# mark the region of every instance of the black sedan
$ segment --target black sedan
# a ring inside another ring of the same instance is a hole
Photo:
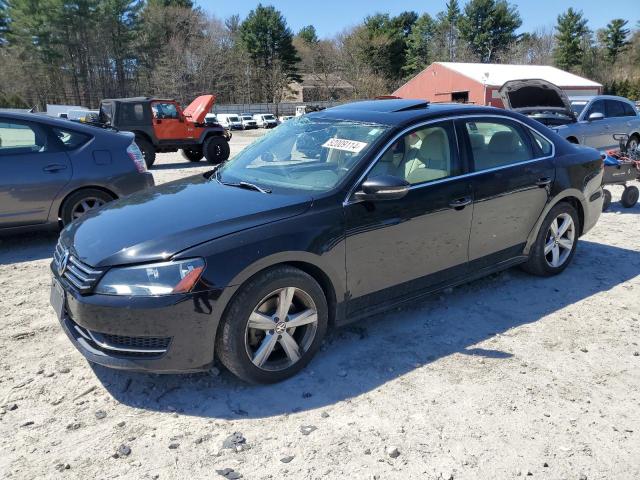
[[[117,198],[155,185],[152,174],[148,173],[141,153],[134,141],[133,133],[100,128],[67,120],[49,117],[42,114],[5,112],[0,110],[0,234],[40,228],[56,228],[60,225],[65,225],[89,211]]]
[[[377,100],[350,104],[299,117],[283,124],[210,173],[167,184],[121,200],[88,214],[62,231],[52,264],[53,282],[50,300],[70,340],[90,361],[111,367],[162,372],[189,372],[209,369],[216,356],[231,372],[250,382],[276,382],[291,376],[305,366],[317,351],[328,328],[350,322],[450,286],[519,264],[533,274],[547,276],[561,273],[571,262],[579,237],[593,227],[601,213],[603,163],[598,151],[570,144],[539,123],[518,114],[492,108],[455,105],[434,105],[414,100]]]

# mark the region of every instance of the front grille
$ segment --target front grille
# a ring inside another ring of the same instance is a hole
[[[88,265],[82,262],[73,255],[58,242],[55,249],[53,257],[53,267],[60,277],[66,280],[74,287],[81,292],[85,293],[93,289],[104,272]]]
[[[172,337],[141,337],[125,336],[101,333],[87,329],[75,323],[71,318],[67,317],[66,319],[68,327],[73,330],[83,338],[91,347],[113,356],[155,357],[164,354],[168,349]]]

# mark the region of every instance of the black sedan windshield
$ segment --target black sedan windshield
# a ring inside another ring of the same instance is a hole
[[[290,120],[278,127],[244,150],[220,168],[215,177],[219,182],[232,184],[247,183],[257,185],[265,190],[278,189],[278,188],[321,192],[331,190],[350,172],[371,146],[389,127],[379,125],[340,120],[315,119],[304,116]]]

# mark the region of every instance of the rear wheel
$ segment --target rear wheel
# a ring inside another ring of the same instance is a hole
[[[627,150],[627,152],[631,153],[633,151],[637,149],[640,143],[640,139],[637,134],[633,134],[629,139],[626,146]]]
[[[230,150],[229,144],[224,137],[218,136],[212,136],[207,138],[203,146],[204,156],[210,164],[217,164],[221,163],[229,158]]]
[[[182,156],[186,159],[191,162],[196,162],[200,161],[203,157],[203,152],[202,148],[192,148],[188,149],[184,148],[186,149],[182,149]]]
[[[147,140],[144,137],[136,136],[135,141],[137,145],[141,151],[144,157],[147,168],[150,168],[154,163],[156,159],[156,154],[155,147]]]
[[[621,201],[622,205],[626,208],[631,208],[635,206],[638,201],[639,195],[640,192],[636,186],[629,186],[624,189],[621,197]]]
[[[577,213],[574,207],[568,203],[561,202],[552,208],[543,222],[535,242],[531,249],[528,260],[522,267],[527,271],[538,276],[551,276],[561,273],[568,265],[573,257],[577,244],[579,232],[579,221]]]
[[[326,331],[328,322],[327,302],[322,289],[312,277],[296,268],[284,266],[266,271],[248,282],[233,300],[224,316],[216,340],[216,351],[220,360],[230,371],[243,380],[253,383],[273,383],[281,381],[294,375],[308,363],[319,348]]]
[[[612,200],[612,196],[611,191],[607,189],[603,189],[603,193],[604,199],[602,207],[603,212],[607,210],[610,206]]]
[[[64,202],[61,208],[61,220],[64,227],[73,221],[81,217],[88,212],[105,204],[115,199],[106,192],[95,189],[84,189],[76,192],[69,196]]]

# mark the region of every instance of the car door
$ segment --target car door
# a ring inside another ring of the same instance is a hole
[[[549,199],[551,186],[555,178],[552,143],[532,129],[512,119],[501,117],[471,117],[459,121],[467,147],[471,153],[472,165],[472,184],[474,203],[469,249],[470,268],[475,270],[520,256],[527,239]]]
[[[611,126],[607,117],[606,104],[603,99],[597,99],[588,106],[582,117],[583,119],[580,123],[580,129],[583,138],[578,140],[583,144],[598,149],[608,148],[611,143],[612,135]],[[597,120],[588,120],[593,113],[599,113],[605,117]]]
[[[153,125],[156,136],[160,141],[184,140],[190,137],[187,127],[187,123],[180,113],[177,104],[170,102],[157,102],[151,104],[153,115]]]
[[[365,180],[382,175],[393,175],[404,179],[411,184],[408,194],[400,199],[374,202],[357,200],[351,195],[344,205],[346,228],[346,263],[348,288],[351,299],[347,308],[350,314],[356,314],[383,303],[402,299],[466,274],[468,255],[468,242],[472,216],[472,199],[468,179],[461,176],[463,171],[452,121],[425,124],[416,127],[397,137],[382,153],[355,189]]]
[[[606,120],[610,128],[609,144],[605,148],[618,148],[619,142],[613,138],[613,134],[626,134],[629,132],[628,121],[628,117],[626,117],[625,107],[624,103],[617,100],[609,99],[605,100],[607,115]]]
[[[15,227],[43,223],[47,221],[53,199],[69,181],[72,174],[70,161],[49,127],[43,124],[0,117],[0,227]]]

